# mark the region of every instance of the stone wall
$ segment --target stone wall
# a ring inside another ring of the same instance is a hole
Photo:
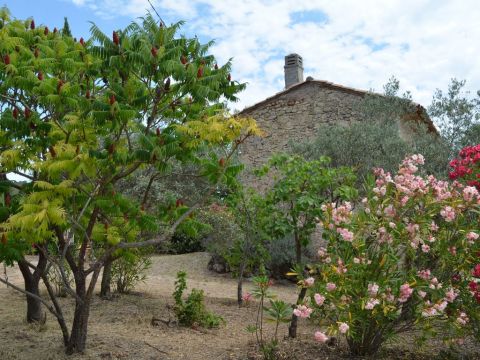
[[[345,88],[328,86],[322,82],[308,81],[242,111],[240,115],[253,117],[266,135],[262,138],[254,138],[243,144],[240,150],[240,158],[247,168],[242,180],[245,184],[261,190],[268,184],[268,180],[260,181],[252,176],[251,169],[261,166],[275,153],[288,151],[290,142],[304,142],[313,138],[316,134],[320,125],[334,123],[348,125],[351,121],[361,120],[356,106],[365,93]]]

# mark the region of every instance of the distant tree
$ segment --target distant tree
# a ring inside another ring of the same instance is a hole
[[[309,159],[317,159],[324,155],[332,158],[332,166],[345,166],[352,167],[358,175],[359,181],[366,177],[374,167],[381,167],[388,171],[393,172],[406,154],[417,153],[422,153],[428,161],[426,171],[436,175],[446,175],[448,170],[448,161],[449,149],[447,143],[437,134],[428,129],[425,123],[400,119],[408,115],[427,116],[423,110],[411,101],[411,95],[407,92],[400,96],[399,91],[400,87],[398,79],[391,78],[385,86],[383,95],[368,94],[358,103],[357,110],[362,120],[346,125],[321,125],[316,137],[311,141],[298,145],[293,145],[294,152],[300,153]],[[401,135],[405,129],[409,132],[405,137]]]
[[[298,155],[279,154],[271,158],[269,163],[258,171],[259,175],[268,175],[276,179],[275,184],[266,192],[263,208],[268,217],[263,222],[264,232],[270,235],[273,240],[280,239],[286,236],[293,236],[295,247],[295,265],[298,273],[302,274],[304,266],[302,252],[310,242],[311,236],[317,227],[322,212],[321,207],[326,203],[335,203],[341,200],[354,200],[358,194],[357,190],[353,187],[356,178],[351,169],[346,167],[331,167],[329,158],[323,156],[316,160],[308,161]],[[289,328],[289,336],[295,338],[297,331],[297,317],[294,313]],[[306,288],[300,292],[297,303],[301,303],[304,299]]]
[[[72,35],[69,24],[67,17],[64,17],[64,25],[62,31],[62,35],[65,36],[72,37]]]
[[[432,102],[428,109],[430,115],[439,127],[441,135],[449,145],[451,152],[450,158],[453,158],[464,146],[480,144],[480,90],[477,92],[476,97],[472,97],[469,91],[464,90],[466,81],[452,78],[446,93],[439,89],[437,89],[433,97]]]

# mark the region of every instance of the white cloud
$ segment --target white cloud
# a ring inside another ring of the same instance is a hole
[[[299,0],[295,1],[275,0],[157,0],[152,1],[159,12],[167,14],[174,20],[184,19],[192,32],[209,39],[216,38],[216,44],[211,51],[223,62],[234,57],[232,78],[249,82],[248,88],[241,96],[241,102],[234,107],[239,108],[262,100],[281,90],[283,86],[283,56],[291,52],[297,52],[304,57],[305,75],[363,89],[374,88],[380,90],[391,74],[396,76],[405,90],[410,90],[415,100],[428,106],[435,88],[446,88],[451,77],[465,78],[470,89],[480,89],[480,68],[476,65],[480,54],[480,27],[478,23],[480,8],[476,0],[450,1],[407,0],[389,1],[372,0],[358,1]],[[81,6],[96,6],[95,12],[100,16],[120,15],[135,17],[143,14],[150,6],[147,0],[70,0]],[[294,17],[305,20],[294,24],[292,15],[300,13],[306,16]],[[327,20],[314,21],[319,12],[325,14]]]

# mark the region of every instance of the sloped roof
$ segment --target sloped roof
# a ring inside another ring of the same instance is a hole
[[[259,108],[268,103],[279,98],[284,95],[304,86],[314,84],[321,87],[360,96],[362,97],[368,94],[372,94],[380,96],[385,96],[377,93],[373,93],[370,91],[362,90],[337,84],[330,81],[310,79],[308,79],[292,86],[271,96],[255,104],[245,108],[239,112],[239,115],[245,115],[258,108]],[[429,131],[438,134],[438,131],[426,112],[425,108],[419,104],[413,103],[416,107],[416,116],[410,116],[405,118],[405,120],[422,120],[427,126]]]

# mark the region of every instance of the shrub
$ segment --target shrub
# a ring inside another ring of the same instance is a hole
[[[434,326],[443,325],[442,335],[452,339],[460,337],[471,331],[467,305],[475,300],[471,293],[472,282],[471,266],[478,263],[478,249],[479,193],[474,187],[465,187],[458,183],[450,184],[430,176],[425,178],[417,175],[418,166],[423,164],[423,156],[413,155],[404,160],[395,177],[379,168],[375,171],[376,181],[368,186],[368,195],[354,212],[350,203],[333,203],[322,207],[322,223],[327,246],[318,251],[320,262],[312,269],[312,273],[317,274],[316,281],[311,277],[300,280],[304,288],[309,288],[309,302],[297,305],[297,313],[302,317],[310,316],[311,308],[315,309],[315,316],[326,330],[317,332],[314,337],[321,342],[327,341],[329,336],[340,333],[346,336],[351,353],[355,355],[374,354],[386,340],[403,331],[417,327],[425,330],[424,335],[432,334]]]
[[[50,284],[52,285],[55,296],[60,297],[66,297],[68,293],[67,290],[66,284],[67,282],[71,288],[74,284],[74,280],[70,268],[64,264],[63,268],[65,277],[64,279],[58,266],[53,264],[48,270],[47,277]]]
[[[143,282],[146,278],[146,271],[150,268],[152,263],[150,258],[146,252],[131,250],[124,254],[118,259],[112,263],[111,277],[117,293],[126,294],[132,291],[139,282]]]
[[[209,225],[212,230],[203,238],[202,243],[206,250],[214,254],[225,257],[233,246],[236,241],[242,238],[242,234],[241,230],[237,224],[234,216],[228,208],[217,203],[213,203],[208,208],[203,210],[198,213],[198,220]]]
[[[187,287],[186,280],[186,272],[181,271],[177,273],[177,279],[175,283],[175,290],[173,294],[175,302],[174,310],[180,324],[186,326],[192,326],[197,325],[208,328],[215,328],[220,326],[225,321],[222,317],[206,310],[204,302],[204,295],[203,290],[193,289],[192,290],[185,300],[183,300],[183,294]]]

